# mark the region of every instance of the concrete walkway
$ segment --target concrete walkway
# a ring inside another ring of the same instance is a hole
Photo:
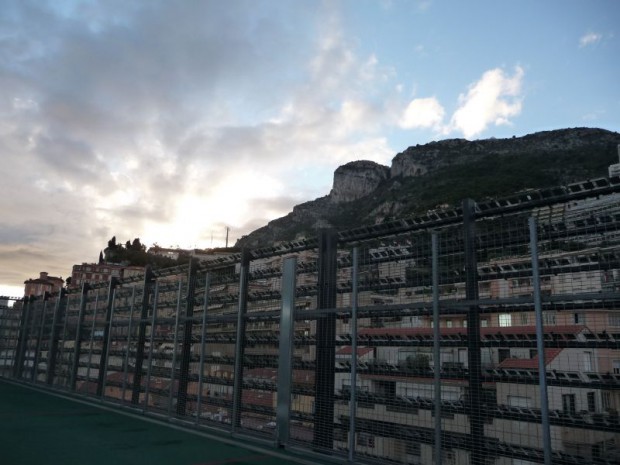
[[[161,423],[147,420],[138,416],[124,414],[4,381],[0,378],[0,462],[4,465],[227,465],[279,465],[299,463],[316,464],[321,462],[256,447],[245,447],[221,441],[193,431],[188,431]]]

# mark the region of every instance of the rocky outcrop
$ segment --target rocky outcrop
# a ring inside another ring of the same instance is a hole
[[[390,177],[405,177],[420,176],[432,171],[440,170],[448,166],[468,163],[479,159],[484,156],[511,156],[535,153],[542,153],[551,154],[584,149],[591,150],[596,146],[603,148],[615,142],[618,134],[606,130],[589,128],[575,128],[540,132],[520,137],[501,139],[492,138],[483,140],[469,141],[465,139],[449,139],[411,147],[393,157]]]
[[[329,195],[330,200],[335,203],[350,202],[361,198],[371,193],[378,187],[380,183],[388,179],[390,172],[390,168],[371,161],[354,161],[341,166],[335,170],[334,176],[333,187]]]
[[[266,246],[278,241],[289,241],[296,238],[314,236],[319,228],[347,229],[386,221],[405,216],[420,214],[441,205],[447,208],[468,197],[480,200],[485,198],[509,195],[523,189],[555,186],[590,178],[606,176],[610,164],[618,163],[619,133],[593,128],[575,128],[541,132],[520,137],[471,141],[463,139],[449,139],[411,147],[393,157],[391,168],[369,161],[356,161],[348,163],[335,170],[332,190],[329,195],[295,206],[292,212],[239,239],[236,246],[252,248]]]

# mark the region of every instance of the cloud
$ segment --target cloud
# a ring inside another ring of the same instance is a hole
[[[449,125],[444,131],[449,132],[456,130],[462,132],[466,138],[475,136],[483,132],[490,125],[504,125],[510,123],[510,118],[520,114],[522,107],[521,87],[524,75],[523,69],[517,65],[513,76],[507,76],[502,69],[496,68],[485,72],[480,80],[470,85],[467,93],[459,95],[459,105],[452,117]]]
[[[599,33],[589,32],[582,36],[579,40],[579,47],[582,48],[593,45],[601,41],[603,36]]]
[[[439,127],[443,120],[445,112],[444,109],[435,97],[429,98],[419,98],[411,101],[406,108],[399,122],[400,127],[407,129],[422,128],[434,128]]]
[[[387,164],[394,153],[381,131],[392,124],[391,110],[395,107],[394,69],[383,65],[373,53],[358,54],[355,41],[344,35],[337,5],[327,2],[286,3],[246,0],[187,2],[178,5],[167,2],[27,2],[7,0],[0,11],[3,34],[0,56],[0,151],[3,155],[3,181],[0,185],[0,209],[3,213],[0,242],[3,267],[0,271],[0,283],[20,283],[44,270],[66,277],[73,264],[95,259],[112,234],[123,241],[139,236],[146,245],[152,243],[206,246],[223,244],[224,225],[232,226],[231,241],[290,211],[295,204],[329,193],[334,168],[357,157]]]

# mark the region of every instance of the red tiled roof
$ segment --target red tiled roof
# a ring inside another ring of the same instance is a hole
[[[432,336],[434,329],[429,327],[401,328],[360,328],[358,332],[360,336],[368,335],[369,336]],[[506,335],[511,334],[536,334],[536,326],[508,326],[506,327],[487,327],[479,328],[482,336],[498,334]],[[584,330],[586,326],[580,325],[575,325],[553,326],[548,325],[544,327],[544,333],[573,334],[578,334]],[[443,327],[439,329],[442,336],[459,335],[467,336],[467,328],[447,328]]]
[[[538,355],[530,359],[526,359],[510,358],[503,360],[498,366],[498,368],[509,368],[538,369],[539,359]],[[547,365],[557,357],[561,353],[563,349],[559,349],[545,349],[545,365]]]
[[[277,378],[277,369],[273,368],[253,368],[251,369],[246,369],[243,374],[245,378],[246,377],[264,379],[273,380]]]
[[[345,346],[340,349],[336,354],[337,355],[351,355],[352,353],[352,347],[350,346]],[[358,346],[357,353],[358,356],[362,356],[367,354],[373,351],[374,349],[370,347],[363,347],[359,348]]]

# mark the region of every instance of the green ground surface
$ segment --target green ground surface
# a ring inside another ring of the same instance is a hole
[[[298,462],[291,458],[275,457],[264,451],[252,450],[142,419],[63,398],[0,380],[0,464],[5,465],[227,465],[280,465]]]

